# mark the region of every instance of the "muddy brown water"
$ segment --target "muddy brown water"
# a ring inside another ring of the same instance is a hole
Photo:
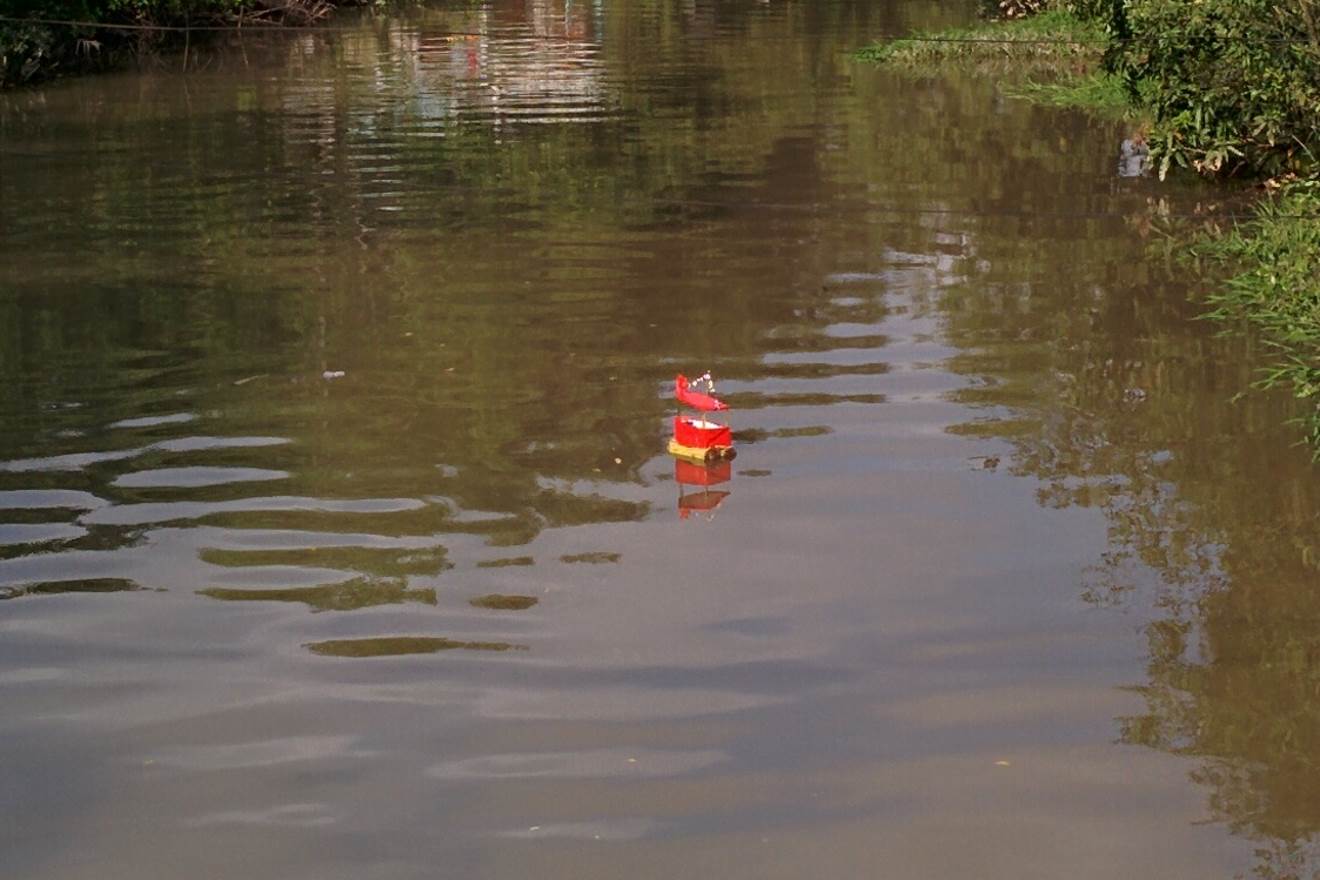
[[[0,869],[10,878],[817,877],[1309,877],[1320,865],[1320,705],[1315,478],[1280,397],[1247,395],[1256,354],[1195,320],[1185,272],[1161,249],[1160,216],[1203,209],[1213,191],[1119,176],[1120,128],[1004,99],[983,75],[911,76],[856,66],[846,54],[872,35],[970,21],[973,3],[549,1],[431,8],[202,50],[184,77],[177,62],[0,96],[0,743]],[[741,451],[726,481],[698,486],[663,453],[673,374],[711,369],[730,404]]]

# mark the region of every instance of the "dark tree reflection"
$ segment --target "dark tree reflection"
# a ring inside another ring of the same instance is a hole
[[[1136,610],[1147,616],[1148,679],[1133,688],[1145,699],[1145,712],[1118,719],[1120,740],[1187,756],[1195,762],[1192,778],[1207,789],[1211,817],[1258,844],[1255,874],[1270,878],[1312,877],[1320,867],[1320,579],[1316,536],[1320,501],[1312,462],[1286,422],[1293,402],[1276,395],[1246,393],[1253,376],[1251,344],[1218,338],[1194,319],[1198,310],[1176,268],[1154,259],[1145,265],[1122,265],[1079,229],[1071,248],[1037,249],[1025,241],[976,255],[967,278],[945,301],[952,335],[970,348],[957,367],[982,381],[961,396],[985,407],[986,419],[955,428],[1010,443],[1013,472],[1040,480],[1039,501],[1045,506],[1098,508],[1107,522],[1109,547],[1088,572],[1082,595],[1088,602]],[[1028,261],[1040,266],[1041,283],[1011,284],[1010,275]]]

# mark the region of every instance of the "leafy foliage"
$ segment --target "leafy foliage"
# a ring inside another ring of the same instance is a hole
[[[1048,39],[1106,42],[1105,67],[1124,87],[1128,101],[1154,119],[1149,144],[1162,177],[1177,166],[1208,174],[1248,173],[1266,176],[1320,170],[1320,8],[1320,0],[1097,0],[996,0],[987,6],[1002,20],[970,30],[942,32],[938,37],[957,40],[980,36],[987,44],[926,42],[931,35],[869,47],[859,55],[876,62],[928,63],[970,58],[1030,63],[1047,56],[1091,55],[1096,46],[1043,45],[1037,40]],[[1041,89],[1027,96],[1071,106],[1114,106],[1114,90],[1101,78],[1086,83],[1064,82],[1065,90]]]
[[[0,25],[0,86],[27,82],[49,67],[58,55],[64,51],[63,47],[58,47],[54,29],[39,25],[19,24],[10,26]]]
[[[1105,21],[1109,19],[1112,9],[1123,4],[1124,0],[987,0],[986,5],[989,14],[1001,19],[1017,19],[1030,17],[1051,12],[1065,12],[1085,20],[1094,21]]]
[[[1294,0],[1290,4],[1265,0],[1129,0],[1108,10],[1107,27],[1117,37],[1106,59],[1110,69],[1124,79],[1133,98],[1149,108],[1155,120],[1150,144],[1162,176],[1172,167],[1188,167],[1204,173],[1254,172],[1268,175],[1317,167],[1320,121],[1320,0]]]
[[[1048,10],[1051,5],[1050,0],[998,0],[995,7],[997,13],[1007,19],[1021,18],[1036,15]]]

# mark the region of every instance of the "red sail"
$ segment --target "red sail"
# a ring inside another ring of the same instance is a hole
[[[689,381],[685,376],[680,374],[676,377],[675,388],[676,396],[679,402],[700,411],[705,412],[723,411],[728,409],[726,404],[713,396],[690,390]]]

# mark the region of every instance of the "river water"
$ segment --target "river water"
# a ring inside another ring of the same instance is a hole
[[[528,0],[340,17],[320,31],[247,38],[134,70],[0,95],[0,748],[0,865],[6,878],[821,877],[1310,877],[1320,864],[1320,612],[1314,472],[1280,397],[1244,392],[1258,363],[1249,344],[1213,336],[1163,241],[1163,219],[1213,209],[1216,191],[1119,175],[1121,128],[1004,98],[984,74],[920,75],[870,69],[847,56],[872,36],[971,21],[975,3],[652,0]],[[664,454],[673,375],[710,370],[729,403],[740,453],[724,481],[706,487]]]

